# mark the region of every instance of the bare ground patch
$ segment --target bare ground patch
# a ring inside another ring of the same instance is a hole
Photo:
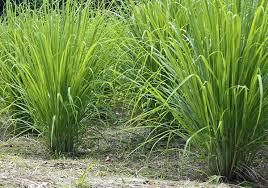
[[[156,187],[233,187],[235,186],[224,184],[211,184],[218,181],[204,182],[209,178],[206,174],[205,161],[198,156],[190,155],[183,159],[181,149],[173,150],[165,149],[161,145],[156,150],[151,152],[146,147],[137,151],[133,154],[129,155],[130,152],[137,147],[144,135],[140,134],[136,129],[134,132],[123,132],[118,128],[114,127],[112,128],[104,128],[97,134],[86,133],[80,144],[78,153],[72,156],[58,155],[56,156],[50,153],[43,139],[39,138],[26,136],[10,139],[6,141],[0,141],[0,187],[23,187],[27,188],[36,187],[44,188],[51,187],[109,187],[113,188],[122,187],[148,187],[152,188]]]
[[[190,181],[189,174],[194,177],[194,168],[188,168],[185,162],[183,168],[185,173],[180,172],[182,163],[178,163],[180,155],[179,152],[169,151],[160,152],[159,154],[151,153],[150,159],[144,151],[128,156],[129,152],[135,147],[139,139],[129,135],[123,134],[114,130],[108,130],[103,132],[97,137],[86,137],[81,144],[80,152],[75,156],[69,157],[61,156],[57,156],[57,159],[49,152],[42,139],[38,138],[27,137],[27,136],[15,138],[0,142],[0,187],[38,187],[42,188],[53,187],[144,187],[229,187],[226,185],[214,185],[202,182]]]
[[[186,180],[182,181],[154,180],[141,177],[130,177],[123,175],[102,174],[102,168],[94,162],[89,160],[74,160],[68,159],[54,160],[32,159],[27,159],[12,155],[6,155],[1,157],[0,162],[0,187],[65,187],[135,187],[229,187],[223,184],[219,185],[211,185],[207,183],[200,183],[193,181]]]

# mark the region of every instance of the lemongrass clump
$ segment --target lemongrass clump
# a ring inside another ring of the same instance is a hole
[[[170,133],[175,132],[186,140],[186,146],[192,144],[204,149],[208,157],[208,163],[211,173],[223,176],[229,179],[236,178],[243,178],[252,175],[250,168],[257,151],[267,142],[267,132],[268,128],[267,119],[268,74],[267,51],[268,11],[266,1],[231,1],[215,0],[193,1],[189,0],[184,2],[187,9],[185,15],[189,21],[187,27],[182,29],[174,22],[169,22],[173,27],[166,28],[165,32],[159,33],[157,37],[153,35],[154,31],[151,31],[153,41],[155,37],[159,42],[161,48],[150,45],[146,48],[140,48],[145,51],[142,55],[153,59],[153,66],[158,67],[157,71],[145,70],[150,71],[143,74],[152,76],[143,76],[143,83],[141,89],[157,101],[159,110],[164,109],[172,114],[171,121],[176,121],[177,128],[172,128],[168,131],[159,133],[159,140]],[[148,22],[147,27],[154,23],[156,19],[152,18]],[[155,129],[167,126],[164,122],[162,126],[158,125]],[[144,59],[140,58],[138,64],[143,64]],[[150,111],[155,114],[156,107]],[[143,117],[151,113],[146,112]],[[147,33],[144,28],[142,32]]]
[[[89,3],[83,4],[68,1],[63,6],[59,3],[49,4],[45,1],[42,8],[31,10],[27,5],[23,5],[14,9],[7,9],[7,14],[1,27],[4,34],[1,40],[1,50],[5,56],[2,59],[2,68],[1,72],[5,75],[5,85],[9,90],[13,100],[11,105],[14,113],[22,114],[23,120],[25,112],[30,117],[29,124],[35,127],[46,135],[52,150],[58,152],[73,152],[75,144],[79,136],[79,132],[81,121],[90,113],[90,109],[96,109],[97,94],[101,90],[102,80],[104,74],[114,62],[113,57],[118,41],[116,40],[122,32],[120,29],[120,22],[114,17],[96,9],[91,9]]]

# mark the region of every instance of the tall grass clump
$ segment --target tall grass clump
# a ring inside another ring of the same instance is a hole
[[[188,18],[185,16],[186,10],[184,1],[176,0],[156,0],[154,1],[150,0],[148,1],[140,1],[137,5],[133,7],[132,15],[130,19],[131,23],[130,25],[131,29],[131,33],[134,37],[138,38],[143,41],[150,41],[151,43],[158,42],[159,39],[164,38],[172,37],[172,33],[170,31],[170,27],[176,23],[176,27],[181,28],[185,28],[188,22]]]
[[[114,17],[97,10],[91,10],[89,4],[80,4],[68,1],[63,5],[56,3],[52,5],[44,1],[44,6],[40,9],[31,10],[27,4],[16,8],[7,10],[7,14],[1,26],[2,33],[1,40],[1,51],[4,55],[1,59],[1,69],[8,92],[7,96],[11,97],[10,110],[13,114],[19,113],[23,114],[26,113],[30,118],[28,124],[34,127],[45,134],[48,139],[52,151],[59,152],[74,152],[76,142],[79,137],[79,132],[82,120],[86,118],[90,113],[96,109],[98,96],[101,95],[104,76],[107,77],[109,68],[113,62],[114,52],[117,45],[117,39],[121,33],[119,21]]]
[[[129,71],[128,77],[132,75],[130,79],[135,80],[135,84],[137,87],[132,88],[136,95],[134,105],[133,116],[141,111],[146,111],[153,109],[150,114],[150,119],[147,115],[142,113],[136,120],[146,119],[147,126],[153,128],[152,134],[150,136],[156,135],[160,132],[163,133],[167,130],[171,130],[177,126],[173,127],[172,119],[168,124],[166,121],[170,121],[170,113],[160,105],[158,101],[148,93],[147,89],[144,83],[145,80],[150,80],[151,87],[158,87],[159,83],[155,82],[160,76],[163,82],[170,82],[165,77],[165,73],[161,71],[161,66],[158,65],[157,61],[153,56],[151,52],[158,50],[159,55],[166,56],[165,51],[161,49],[163,48],[162,43],[170,38],[176,38],[176,32],[171,32],[174,25],[179,29],[186,29],[188,24],[188,18],[185,16],[186,12],[185,4],[183,1],[173,0],[150,0],[148,1],[139,1],[136,6],[133,7],[132,15],[129,19],[130,37],[130,41],[127,45],[129,48],[129,55],[136,63],[134,63],[134,68]],[[161,134],[161,137],[173,137],[174,135],[170,131],[166,134]],[[155,119],[161,117],[160,121]],[[158,135],[153,140],[158,139]],[[136,94],[139,90],[140,95]],[[163,122],[165,121],[165,126],[163,126]]]
[[[206,153],[210,173],[222,176],[230,180],[233,179],[248,178],[255,175],[254,171],[250,168],[259,149],[267,143],[268,125],[267,117],[268,80],[268,52],[267,48],[268,16],[267,1],[251,1],[205,0],[197,1],[185,0],[184,4],[186,8],[185,16],[189,21],[187,27],[182,29],[174,22],[169,22],[170,26],[164,33],[160,33],[156,40],[160,39],[160,48],[153,47],[149,49],[143,48],[145,56],[152,58],[158,71],[153,72],[148,69],[147,74],[156,75],[150,77],[144,76],[142,90],[147,93],[157,101],[160,109],[164,109],[172,114],[172,119],[177,125],[176,133],[186,140],[186,147],[193,145]],[[148,19],[147,24],[151,25],[160,18],[156,15]],[[144,28],[141,32],[146,32],[146,25],[139,28]],[[181,20],[180,16],[173,19]],[[150,111],[155,113],[155,108]],[[138,59],[136,63],[142,63]],[[171,37],[166,37],[166,33]]]
[[[153,49],[153,48],[158,49],[161,54],[165,54],[161,49],[161,42],[171,37],[174,38],[174,33],[170,32],[173,25],[179,28],[179,29],[186,28],[188,23],[188,18],[184,16],[186,13],[186,9],[181,1],[173,0],[156,0],[152,1],[151,0],[147,1],[142,1],[136,6],[134,6],[132,14],[130,21],[131,36],[139,40],[141,46],[149,51]],[[154,71],[158,70],[157,69],[153,59],[146,56],[147,60],[146,67]]]

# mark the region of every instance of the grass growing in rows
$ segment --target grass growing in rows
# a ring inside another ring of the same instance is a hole
[[[12,108],[15,114],[21,114],[20,121],[25,121],[25,115],[28,114],[27,123],[33,127],[41,131],[46,135],[49,141],[51,149],[58,152],[73,152],[75,143],[79,136],[79,128],[81,121],[87,116],[87,112],[95,108],[96,93],[104,83],[102,81],[102,75],[111,65],[114,48],[116,47],[116,39],[120,34],[117,29],[119,23],[97,10],[89,10],[89,4],[81,5],[67,1],[66,5],[60,8],[58,3],[54,9],[48,5],[44,5],[43,9],[33,11],[25,6],[20,6],[15,10],[7,9],[7,15],[4,19],[1,26],[1,48],[2,58],[1,66],[4,79],[5,90],[12,99]]]
[[[102,9],[99,4],[94,10],[95,0],[82,4],[68,1],[64,4],[57,3],[49,4],[45,1],[40,9],[32,9],[26,4],[13,8],[8,1],[5,15],[1,18],[0,33],[0,112],[9,112],[16,123],[16,132],[20,134],[32,129],[45,134],[52,151],[61,152],[73,152],[77,147],[76,143],[80,136],[81,125],[83,120],[91,121],[88,117],[111,105],[100,100],[111,96],[126,106],[130,103],[133,113],[140,115],[130,120],[152,128],[149,141],[157,142],[164,139],[168,143],[180,137],[186,141],[185,149],[193,145],[206,155],[210,174],[221,176],[228,180],[248,178],[255,175],[251,167],[257,152],[267,143],[268,131],[268,52],[267,48],[268,36],[268,9],[266,0],[183,0],[151,0],[146,1],[129,1],[129,5],[122,2],[121,7],[107,7],[111,10]],[[120,101],[122,96],[126,97]]]

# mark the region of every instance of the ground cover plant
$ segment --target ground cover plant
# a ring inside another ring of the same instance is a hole
[[[102,152],[91,147],[90,141],[103,136],[100,131],[106,127],[109,133],[114,129],[134,130],[138,136],[145,138],[131,144],[132,151],[126,148],[125,152],[139,155],[139,149],[143,148],[149,151],[145,155],[151,156],[154,150],[179,153],[179,169],[188,155],[203,156],[203,174],[225,181],[261,181],[261,174],[257,174],[254,167],[267,146],[268,128],[268,55],[267,45],[268,21],[268,9],[266,0],[201,0],[197,1],[189,0],[107,1],[83,1],[79,2],[68,0],[65,3],[46,1],[36,8],[26,2],[16,6],[7,1],[5,11],[1,18],[0,31],[0,118],[9,119],[4,128],[0,127],[0,139],[12,127],[13,136],[28,134],[37,135],[43,139],[52,152],[59,156],[63,153],[71,153],[77,156],[88,149],[95,152]],[[113,159],[107,152],[106,162]],[[121,147],[127,147],[123,142]]]

